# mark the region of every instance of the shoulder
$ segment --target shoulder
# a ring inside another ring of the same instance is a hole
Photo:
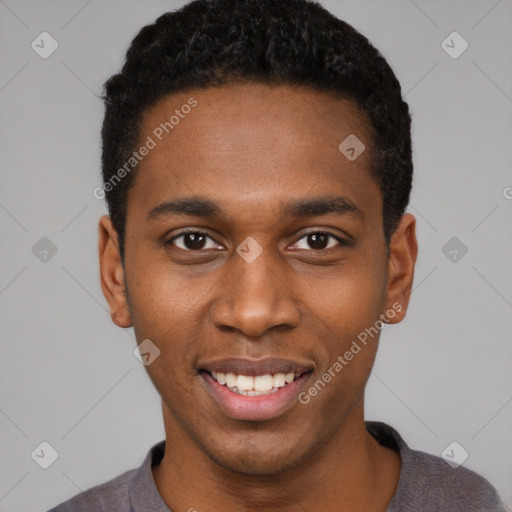
[[[422,488],[421,501],[425,500],[433,510],[445,511],[458,510],[468,512],[505,512],[505,509],[495,489],[485,478],[474,472],[461,466],[454,468],[450,467],[446,461],[439,457],[416,450],[410,450],[410,456],[404,470],[404,476],[406,480],[406,486],[409,490],[408,495],[414,495],[412,490],[419,481]]]
[[[399,451],[402,463],[398,486],[394,497],[387,512],[400,512],[401,510],[437,512],[451,511],[478,512],[506,512],[505,506],[501,501],[496,490],[486,479],[474,472],[461,466],[455,468],[450,466],[443,458],[409,448],[398,432],[388,425],[378,422],[367,422],[367,430],[376,438],[379,443]]]
[[[137,470],[133,469],[124,473],[119,476],[85,491],[64,502],[48,511],[49,512],[115,512],[129,512],[131,509],[129,501],[129,482]]]
[[[81,493],[53,508],[47,512],[130,512],[134,509],[139,510],[146,510],[146,505],[150,503],[155,505],[154,509],[164,511],[168,510],[161,498],[154,482],[151,469],[152,465],[157,464],[161,461],[165,451],[165,440],[154,445],[147,453],[142,465],[138,468],[127,471],[117,477]]]

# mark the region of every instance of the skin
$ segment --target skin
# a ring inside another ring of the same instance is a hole
[[[147,112],[141,126],[140,143],[193,96],[199,104],[139,164],[136,179],[128,195],[124,267],[120,258],[117,235],[108,216],[101,217],[99,228],[101,283],[115,324],[124,328],[133,326],[139,344],[149,337],[162,352],[146,369],[162,399],[167,448],[161,464],[152,470],[161,497],[172,510],[278,511],[319,510],[385,511],[395,491],[400,471],[399,454],[378,444],[364,427],[364,390],[376,355],[378,336],[373,339],[306,406],[297,401],[280,416],[265,421],[243,421],[227,417],[211,397],[197,369],[198,362],[229,357],[260,358],[270,356],[305,362],[313,367],[306,389],[326,372],[360,334],[399,302],[401,309],[388,323],[398,323],[406,315],[417,252],[414,216],[405,213],[387,248],[382,225],[382,194],[369,172],[371,137],[369,125],[351,102],[303,88],[242,83],[176,94],[162,99]],[[163,202],[196,195],[216,202],[226,211],[223,218],[183,215],[146,219],[151,210]],[[333,213],[299,217],[282,213],[289,200],[324,197],[342,196],[358,207],[362,215]],[[352,132],[366,144],[366,149],[353,163],[340,153],[338,145]],[[195,228],[211,237],[203,249],[186,249],[184,236],[165,245],[185,228]],[[264,251],[249,265],[235,250],[248,237],[253,237]],[[324,249],[310,243],[310,232],[328,233],[349,242],[341,244],[332,236]]]

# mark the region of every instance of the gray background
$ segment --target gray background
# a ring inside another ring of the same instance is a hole
[[[97,221],[105,205],[93,197],[92,190],[99,185],[99,134],[104,109],[98,97],[104,80],[119,69],[125,52],[136,31],[162,13],[184,4],[180,1],[38,1],[0,0],[0,106],[2,123],[0,213],[2,244],[0,267],[1,348],[0,425],[0,511],[42,511],[80,491],[140,464],[148,448],[164,436],[159,398],[133,351],[136,345],[132,330],[121,330],[111,323],[99,283],[97,257]],[[508,0],[385,0],[330,0],[324,5],[368,36],[390,62],[400,80],[413,116],[415,187],[409,211],[417,216],[420,251],[410,311],[404,323],[385,328],[375,370],[368,386],[367,418],[385,421],[396,427],[412,447],[439,455],[454,440],[470,454],[464,465],[486,476],[512,508],[512,297],[511,252],[512,174],[512,2]],[[48,59],[42,59],[30,46],[42,31],[50,32],[60,46]],[[44,440],[57,450],[59,458],[45,471],[29,455]],[[457,60],[450,57],[440,44],[453,31],[458,31],[470,46]],[[57,253],[43,262],[31,250],[43,236],[57,246]],[[442,248],[455,236],[469,251],[453,263]]]

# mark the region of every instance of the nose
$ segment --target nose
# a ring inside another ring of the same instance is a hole
[[[217,298],[213,305],[213,322],[219,328],[236,330],[249,337],[260,337],[267,331],[278,327],[292,329],[298,325],[301,317],[298,300],[293,291],[293,283],[286,283],[286,271],[283,272],[283,262],[269,256],[268,251],[264,251],[253,263],[248,263],[238,256],[234,255],[233,269],[226,275],[222,281]]]

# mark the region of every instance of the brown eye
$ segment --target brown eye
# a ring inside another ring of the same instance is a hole
[[[168,245],[171,245],[187,251],[199,251],[205,249],[214,249],[220,247],[205,233],[193,231],[185,232],[178,235],[169,240]]]
[[[314,233],[307,236],[307,241],[311,248],[318,250],[324,249],[327,247],[330,235],[323,233]]]
[[[302,237],[299,241],[294,244],[293,248],[315,250],[321,251],[327,249],[333,248],[337,245],[343,245],[343,240],[327,232],[318,231],[316,232],[310,233]]]
[[[187,249],[194,250],[198,250],[203,248],[207,239],[204,235],[197,233],[189,233],[183,236],[184,245]]]

